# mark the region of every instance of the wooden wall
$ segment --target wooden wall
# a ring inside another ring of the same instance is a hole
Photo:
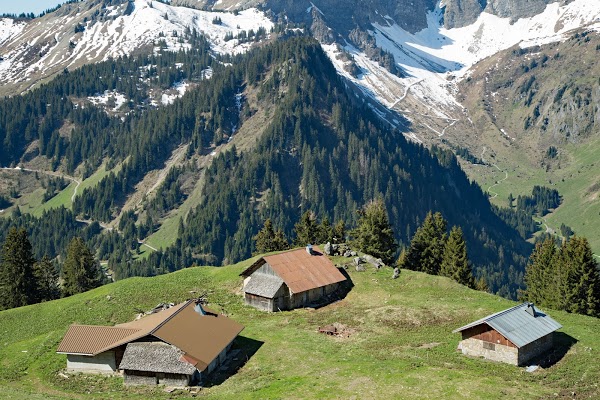
[[[486,324],[482,324],[462,331],[462,340],[470,338],[481,340],[485,342],[491,342],[489,343],[499,344],[515,348],[517,347],[514,344],[498,332]]]

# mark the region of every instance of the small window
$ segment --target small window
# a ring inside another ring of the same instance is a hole
[[[483,348],[489,350],[495,351],[495,344],[490,342],[485,342],[484,340],[483,344]]]

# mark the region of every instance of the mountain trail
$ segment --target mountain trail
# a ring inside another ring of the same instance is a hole
[[[508,172],[501,169],[495,163],[493,164],[489,164],[494,167],[499,171],[505,173],[505,177],[494,184],[488,187],[485,191],[492,195],[490,198],[492,199],[497,197],[498,193],[491,190],[493,188],[499,185],[504,181],[508,179]],[[487,148],[484,146],[483,150],[480,157],[483,162],[485,163],[484,154],[486,152]]]

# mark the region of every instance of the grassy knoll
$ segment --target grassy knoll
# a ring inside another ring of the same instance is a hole
[[[595,354],[600,348],[600,320],[555,311],[551,314],[564,325],[563,331],[578,341],[560,361],[552,367],[528,374],[523,369],[463,356],[455,351],[459,335],[450,333],[454,328],[492,312],[511,306],[512,302],[495,296],[470,290],[447,279],[404,270],[398,280],[390,279],[391,271],[349,272],[355,286],[344,300],[316,310],[306,309],[277,313],[263,313],[243,305],[239,292],[241,281],[238,275],[249,264],[249,260],[233,266],[218,268],[200,267],[152,278],[130,278],[83,294],[52,302],[0,312],[0,331],[3,337],[0,346],[0,390],[7,398],[165,398],[162,388],[123,388],[121,378],[78,375],[63,378],[58,374],[66,364],[66,356],[53,353],[70,323],[111,324],[132,320],[136,308],[149,309],[157,303],[167,301],[179,302],[194,295],[189,291],[207,292],[210,301],[223,307],[230,316],[246,326],[238,345],[260,347],[237,373],[219,384],[202,390],[201,395],[208,398],[228,399],[251,398],[508,398],[536,398],[577,393],[577,397],[599,397],[600,365]],[[335,322],[343,323],[356,331],[349,338],[333,338],[315,333],[318,326]],[[188,393],[178,392],[169,397],[187,397]]]

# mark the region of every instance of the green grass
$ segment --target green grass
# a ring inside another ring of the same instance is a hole
[[[600,152],[600,139],[590,140],[587,144],[567,145],[563,148],[560,158],[560,168],[556,164],[547,172],[542,168],[533,168],[527,163],[519,162],[527,157],[516,145],[510,157],[495,160],[502,172],[494,168],[482,166],[469,166],[465,168],[468,174],[479,183],[484,191],[506,176],[503,171],[508,171],[508,178],[491,189],[499,195],[490,201],[505,208],[508,204],[508,196],[511,192],[515,198],[519,195],[530,195],[534,185],[541,185],[557,189],[563,200],[563,204],[552,213],[546,216],[546,222],[548,226],[557,231],[562,223],[571,227],[578,234],[587,237],[595,253],[600,255],[600,231],[597,226],[600,221],[600,161],[597,156]]]
[[[32,214],[37,217],[40,217],[43,213],[45,211],[63,206],[66,208],[71,209],[72,205],[72,198],[75,188],[77,184],[72,181],[66,188],[61,191],[55,196],[46,202],[36,206],[37,205],[29,203],[32,207]],[[79,190],[78,188],[78,193],[80,193]]]
[[[192,192],[180,207],[170,213],[166,218],[162,220],[160,228],[144,241],[156,249],[166,248],[175,243],[178,236],[179,221],[182,217],[184,220],[189,211],[197,206],[201,200],[202,190],[204,181],[203,176],[197,181]],[[152,250],[144,246],[144,253],[139,257],[146,257]]]
[[[560,361],[552,367],[528,374],[521,368],[463,356],[455,350],[460,336],[451,332],[455,328],[480,317],[511,306],[513,302],[488,294],[470,290],[447,279],[403,270],[398,280],[391,280],[391,271],[349,272],[355,286],[344,300],[319,309],[305,309],[276,313],[264,313],[244,305],[240,293],[241,279],[238,275],[252,260],[232,266],[218,268],[200,267],[152,278],[131,278],[79,295],[52,302],[0,312],[0,392],[14,398],[134,398],[139,399],[190,396],[183,392],[166,395],[161,388],[123,388],[121,378],[73,375],[66,379],[58,374],[66,364],[66,356],[54,353],[69,323],[110,324],[132,320],[136,308],[149,309],[161,301],[179,302],[194,295],[189,291],[207,292],[210,303],[222,305],[230,317],[245,325],[242,335],[261,346],[240,370],[220,384],[201,390],[202,397],[220,399],[289,398],[479,398],[484,399],[543,398],[577,393],[577,397],[595,398],[599,396],[600,365],[595,354],[600,348],[599,319],[558,312],[550,312],[564,327],[563,331],[578,341]],[[348,338],[338,338],[317,334],[317,327],[339,321],[356,331]]]
[[[70,181],[69,185],[55,196],[44,203],[43,201],[44,189],[40,188],[34,191],[25,198],[20,204],[21,210],[32,214],[37,217],[41,216],[43,212],[54,208],[64,207],[70,209],[72,208],[72,199],[77,183]],[[86,188],[94,187],[113,170],[117,174],[122,165],[120,164],[111,170],[106,170],[104,163],[95,173],[83,181],[81,183],[77,189],[77,195],[81,194]]]

